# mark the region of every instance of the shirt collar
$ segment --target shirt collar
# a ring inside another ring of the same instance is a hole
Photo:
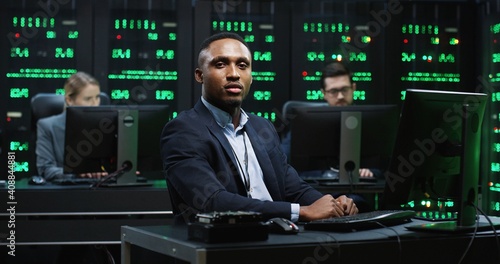
[[[217,123],[220,127],[224,128],[229,124],[233,125],[232,124],[232,118],[230,114],[214,106],[207,101],[202,97],[201,96],[202,103],[207,107]],[[247,123],[249,117],[248,116],[244,110],[240,108],[241,113],[240,118],[239,126],[242,127]]]

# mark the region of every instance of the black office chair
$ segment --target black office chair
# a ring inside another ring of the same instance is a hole
[[[36,132],[36,125],[38,120],[42,118],[47,117],[58,114],[63,112],[65,104],[64,96],[62,95],[51,93],[39,93],[32,97],[31,102],[31,123],[32,131]],[[110,97],[106,93],[102,92],[100,94],[100,105],[110,105]]]
[[[283,106],[282,111],[282,115],[288,120],[292,119],[293,117],[293,110],[294,108],[307,107],[317,107],[328,106],[328,102],[319,102],[303,101],[291,100],[286,102]]]
[[[282,117],[284,118],[283,123],[284,125],[279,129],[278,133],[279,133],[281,137],[284,137],[289,130],[290,128],[290,123],[291,121],[294,117],[294,109],[304,107],[317,107],[328,106],[328,102],[317,102],[305,101],[292,100],[285,102],[285,103],[282,108]]]

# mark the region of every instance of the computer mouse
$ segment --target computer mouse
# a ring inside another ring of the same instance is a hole
[[[322,172],[322,178],[326,179],[337,180],[339,179],[339,172],[335,170],[331,169],[329,169]]]
[[[42,185],[46,184],[46,179],[41,176],[32,176],[28,182],[28,184],[33,185]]]
[[[278,218],[273,218],[268,220],[266,223],[268,225],[270,234],[271,233],[286,234],[297,234],[299,231],[299,227],[294,223],[290,220],[289,220],[285,218],[276,217]]]

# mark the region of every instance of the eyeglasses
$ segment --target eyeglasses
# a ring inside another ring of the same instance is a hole
[[[344,95],[353,88],[350,86],[345,86],[339,89],[335,89],[335,88],[328,90],[324,90],[325,93],[331,96],[336,97],[337,97],[339,93],[342,93]]]

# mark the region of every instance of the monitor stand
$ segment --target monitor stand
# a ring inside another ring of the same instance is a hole
[[[462,145],[460,155],[461,162],[460,175],[460,196],[458,200],[459,205],[457,219],[456,221],[449,221],[408,226],[406,228],[413,231],[423,231],[449,233],[460,233],[478,231],[495,230],[500,227],[500,223],[493,223],[493,226],[486,222],[480,222],[477,218],[476,208],[478,199],[478,185],[479,181],[478,177],[479,169],[477,164],[477,160],[480,154],[478,146],[474,146],[473,142],[478,142],[475,137],[481,137],[481,124],[477,121],[479,117],[469,114],[474,112],[468,109],[475,107],[465,103],[462,107]]]
[[[119,168],[125,164],[131,166],[118,177],[116,183],[107,183],[100,185],[104,187],[129,187],[152,186],[152,183],[144,182],[138,182],[137,172],[138,135],[139,119],[139,114],[137,109],[134,109],[131,105],[130,109],[118,110],[118,129],[117,152],[117,168]]]
[[[341,114],[340,143],[340,153],[339,176],[339,184],[349,184],[351,185],[359,183],[359,172],[361,139],[361,112],[353,112],[343,111]]]

